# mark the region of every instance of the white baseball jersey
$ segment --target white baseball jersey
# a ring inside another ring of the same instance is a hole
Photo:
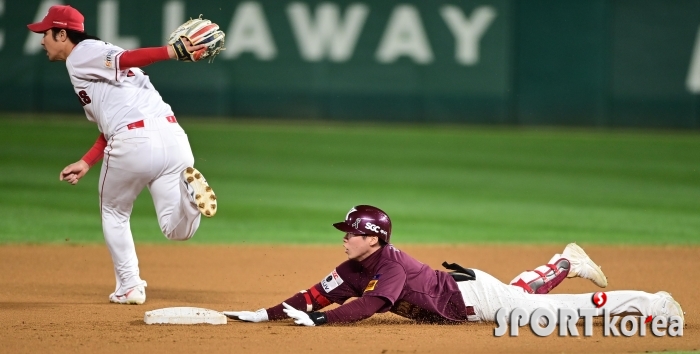
[[[173,114],[171,107],[165,103],[159,93],[155,90],[148,77],[142,70],[135,68],[120,70],[119,65],[119,58],[125,50],[121,48],[105,42],[96,40],[84,40],[75,46],[66,61],[67,69],[76,94],[84,108],[88,120],[95,122],[102,133],[108,138],[114,134],[119,128],[136,121],[150,118],[172,116]]]
[[[149,187],[163,235],[172,240],[186,240],[193,236],[199,225],[201,214],[191,198],[183,179],[183,171],[195,163],[187,136],[175,119],[171,107],[165,103],[144,72],[137,68],[121,70],[118,60],[125,50],[99,40],[84,40],[77,44],[68,56],[66,63],[71,82],[89,120],[95,122],[107,141],[98,185],[104,237],[112,258],[116,280],[115,292],[110,297],[110,302],[115,297],[123,296],[135,288],[147,284],[141,277],[129,222],[134,200],[144,188]],[[135,122],[142,123],[130,127]]]

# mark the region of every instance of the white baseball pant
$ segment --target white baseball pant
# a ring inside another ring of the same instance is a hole
[[[591,300],[594,293],[576,294],[530,294],[520,287],[506,284],[487,273],[473,268],[477,280],[458,282],[458,286],[462,294],[466,306],[473,306],[476,316],[471,316],[470,321],[484,321],[495,322],[495,316],[497,311],[502,308],[506,308],[509,315],[514,308],[521,308],[531,313],[538,308],[547,308],[557,314],[559,309],[571,309],[577,311],[584,308],[597,309]],[[612,315],[624,313],[638,313],[644,316],[653,315],[652,303],[662,298],[662,296],[641,291],[608,291],[607,296],[607,302],[596,313],[599,317],[604,309]]]
[[[194,164],[194,159],[187,136],[179,124],[170,122],[163,117],[144,120],[144,127],[132,129],[125,127],[119,130],[109,138],[105,152],[98,186],[104,237],[112,258],[116,279],[115,295],[122,295],[135,286],[146,285],[140,277],[137,257],[129,221],[134,201],[140,192],[147,186],[152,196],[161,230],[169,240],[186,240],[192,237],[200,223],[201,215],[197,208],[191,201],[182,177],[183,169]]]

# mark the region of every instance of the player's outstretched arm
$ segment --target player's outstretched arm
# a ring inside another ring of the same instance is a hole
[[[284,309],[283,311],[291,318],[292,318],[297,325],[312,326],[320,325],[327,323],[327,319],[324,313],[318,312],[314,312],[308,313],[298,310],[287,304],[283,302]]]
[[[150,47],[124,51],[119,57],[118,65],[120,70],[124,70],[135,67],[144,67],[152,64],[156,62],[174,59],[179,59],[172,45],[167,45],[160,47]],[[186,51],[194,53],[199,51],[206,50],[206,46],[201,44],[199,45],[192,45],[186,38],[182,41]]]
[[[303,290],[295,294],[281,303],[266,309],[260,309],[256,311],[222,311],[223,314],[232,319],[248,322],[261,322],[287,319],[289,318],[285,312],[286,305],[296,309],[308,311],[316,311],[322,309],[331,304],[331,301],[321,294],[319,290],[320,284],[317,284],[306,290]]]
[[[62,170],[59,176],[59,181],[65,181],[73,185],[77,184],[80,179],[87,173],[90,168],[86,161],[80,160],[67,166]]]
[[[383,297],[371,296],[363,296],[354,301],[345,304],[335,309],[325,312],[304,312],[294,308],[284,303],[284,311],[290,318],[294,319],[296,324],[307,326],[316,326],[325,324],[342,323],[350,323],[359,321],[368,318],[383,309],[386,310],[391,307],[391,302]]]
[[[118,66],[119,70],[125,70],[134,67],[143,67],[154,63],[160,61],[171,59],[175,59],[188,62],[195,62],[209,57],[210,61],[215,57],[224,49],[223,45],[225,36],[224,32],[220,30],[218,25],[208,20],[199,18],[189,20],[175,30],[171,34],[167,45],[160,47],[151,47],[125,51],[118,55]]]

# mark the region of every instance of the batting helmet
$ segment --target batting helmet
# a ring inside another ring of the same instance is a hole
[[[347,214],[344,221],[333,224],[335,228],[341,231],[358,235],[376,236],[385,242],[389,244],[391,233],[391,222],[389,217],[385,212],[378,208],[367,205],[359,205],[352,208]]]

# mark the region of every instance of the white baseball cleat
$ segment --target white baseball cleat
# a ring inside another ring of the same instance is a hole
[[[652,305],[652,315],[660,315],[668,317],[675,316],[680,316],[684,324],[684,313],[680,305],[669,293],[664,291],[654,293],[662,298],[656,301]]]
[[[562,257],[568,259],[571,264],[571,268],[566,278],[579,277],[590,280],[598,286],[602,288],[606,287],[608,283],[606,278],[600,266],[593,262],[583,249],[575,243],[570,243],[565,248],[562,254]]]
[[[115,293],[110,294],[109,299],[111,303],[124,304],[133,304],[140,305],[145,303],[146,297],[145,286],[137,286],[127,291],[124,295],[115,295]]]
[[[188,186],[187,190],[190,192],[190,199],[198,208],[201,214],[207,217],[212,217],[216,214],[217,208],[217,199],[214,192],[207,182],[203,175],[196,169],[192,167],[187,167],[183,173],[184,180]]]

